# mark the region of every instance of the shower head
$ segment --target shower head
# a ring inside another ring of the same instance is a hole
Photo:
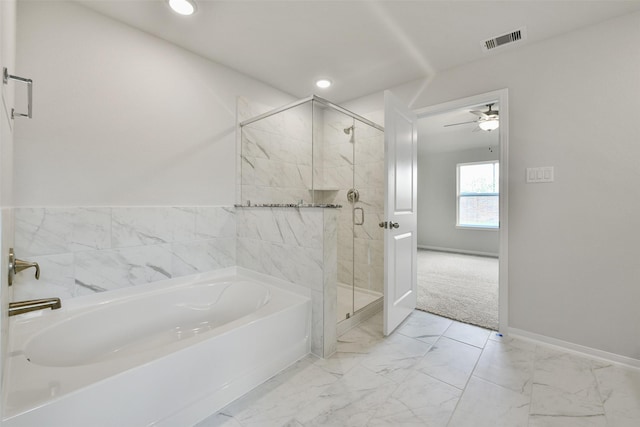
[[[354,143],[355,141],[355,125],[351,125],[353,126],[348,127],[343,130],[345,134],[350,135],[349,143]]]

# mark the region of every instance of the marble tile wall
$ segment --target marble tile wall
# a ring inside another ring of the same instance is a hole
[[[241,173],[241,200],[244,204],[248,199],[253,203],[297,203],[302,200],[305,204],[313,202],[311,193],[312,183],[312,133],[311,104],[307,103],[247,125],[241,129],[241,159],[240,163]],[[245,105],[244,109],[239,109],[239,116],[246,116],[251,107]]]
[[[336,229],[338,209],[304,208],[237,208],[237,266],[272,276],[298,285],[306,290],[308,296],[312,297],[312,353],[321,356],[327,356],[335,352],[336,334],[336,312],[337,244]]]
[[[32,268],[16,276],[13,288],[16,300],[58,296],[64,299],[196,273],[236,265],[236,216],[234,207],[72,207],[56,208],[31,207],[15,209],[15,253],[18,258],[39,263],[42,277],[36,282]]]

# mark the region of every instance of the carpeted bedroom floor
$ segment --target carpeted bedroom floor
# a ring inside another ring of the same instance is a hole
[[[494,330],[498,330],[498,259],[496,258],[442,252],[418,249],[418,295],[417,308],[421,310],[463,322]]]

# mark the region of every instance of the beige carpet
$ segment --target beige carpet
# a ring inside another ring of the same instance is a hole
[[[425,250],[418,250],[418,293],[417,308],[421,310],[463,322],[494,330],[498,330],[498,259],[494,258],[450,253]]]

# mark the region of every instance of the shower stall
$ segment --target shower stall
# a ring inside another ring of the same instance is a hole
[[[241,122],[239,199],[243,205],[291,206],[312,206],[337,208],[337,322],[343,321],[373,303],[381,302],[384,282],[384,235],[378,223],[383,221],[385,169],[384,162],[384,131],[382,127],[337,105],[316,96],[311,96],[283,107],[268,111]]]

